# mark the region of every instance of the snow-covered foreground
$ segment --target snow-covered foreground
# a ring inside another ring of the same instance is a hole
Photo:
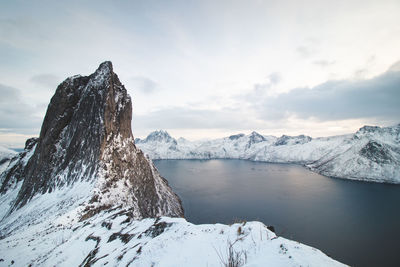
[[[343,266],[342,264],[330,258],[317,249],[277,236],[260,222],[245,222],[228,225],[217,224],[197,225],[189,223],[184,218],[171,218],[167,217],[132,220],[129,214],[129,210],[117,208],[102,212],[87,220],[79,221],[79,216],[83,199],[79,200],[78,195],[88,189],[88,184],[78,184],[74,187],[36,197],[28,204],[1,221],[0,266],[7,266],[13,263],[13,266],[141,266],[222,266],[229,261],[229,247],[236,258],[246,266]]]
[[[254,132],[249,135],[240,134],[208,141],[197,141],[193,142],[182,138],[177,139],[173,138],[165,131],[157,131],[152,133],[144,140],[137,139],[135,144],[153,159],[213,159],[217,158],[238,159],[279,163],[295,163],[304,165],[316,172],[326,176],[349,179],[379,182],[400,183],[400,124],[395,126],[382,128],[374,126],[364,126],[355,133],[346,135],[329,137],[313,138],[304,135],[275,137],[271,136],[264,136],[258,133]]]

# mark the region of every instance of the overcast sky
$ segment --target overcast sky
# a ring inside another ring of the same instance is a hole
[[[68,77],[76,74],[89,75],[105,60],[111,60],[117,73],[133,99],[133,132],[135,137],[143,137],[153,130],[164,129],[177,137],[181,136],[191,139],[220,137],[239,132],[249,133],[254,130],[264,134],[307,134],[313,136],[326,136],[353,132],[365,124],[386,126],[400,123],[400,1],[354,1],[348,0],[322,1],[112,1],[20,1],[0,1],[0,143],[20,147],[27,137],[38,135],[47,106],[58,84]]]

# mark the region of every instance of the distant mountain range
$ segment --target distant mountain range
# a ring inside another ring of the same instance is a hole
[[[150,133],[145,139],[135,139],[136,145],[139,147],[153,159],[242,159],[278,163],[292,163],[301,164],[316,172],[326,176],[340,178],[375,182],[400,183],[400,124],[391,127],[365,126],[359,129],[356,133],[338,136],[314,138],[305,135],[291,136],[284,135],[280,137],[265,135],[254,132],[248,135],[240,134],[218,139],[206,141],[189,141],[183,138],[175,139],[166,132],[161,130]]]

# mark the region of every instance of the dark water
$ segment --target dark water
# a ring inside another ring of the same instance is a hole
[[[341,262],[355,266],[400,266],[400,186],[360,182],[328,178],[311,172],[300,166],[289,164],[279,164],[261,163],[239,160],[160,160],[155,163],[160,172],[169,182],[171,186],[182,199],[187,220],[194,223],[232,223],[235,219],[258,220],[275,227],[277,234],[316,247]]]

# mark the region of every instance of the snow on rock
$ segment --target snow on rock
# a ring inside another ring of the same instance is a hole
[[[75,218],[80,207],[75,205],[59,214],[53,209],[49,211],[45,219],[30,220],[30,227],[21,227],[11,235],[3,237],[0,241],[1,266],[8,266],[13,262],[15,266],[173,266],[221,266],[227,262],[230,248],[233,254],[238,256],[238,260],[245,266],[345,266],[330,258],[317,249],[277,236],[260,222],[250,222],[236,223],[230,226],[219,224],[193,225],[182,218],[159,217],[140,220],[133,220],[128,209],[118,209],[103,211],[84,221],[80,222]],[[41,199],[46,199],[54,205],[60,201],[53,197],[47,198],[43,195],[33,200],[13,216],[17,217],[19,213],[32,211],[43,206],[48,207],[51,203],[42,203]],[[70,199],[73,195],[65,194],[65,199]]]
[[[0,173],[2,173],[7,167],[10,162],[10,160],[18,153],[14,151],[5,147],[1,146],[0,147]]]
[[[313,138],[304,135],[294,136],[288,136],[284,135],[278,138],[273,136],[264,136],[255,132],[248,135],[240,134],[213,140],[191,142],[181,138],[177,140],[169,136],[168,132],[162,131],[163,135],[169,137],[155,142],[152,138],[141,140],[136,144],[153,159],[213,159],[217,158],[238,159],[246,159],[256,161],[287,163],[296,163],[305,165],[312,170],[321,174],[332,177],[377,182],[400,183],[400,124],[390,127],[364,126],[354,134],[317,138]],[[156,135],[153,133],[148,136]]]
[[[15,155],[9,160],[5,162],[3,172],[0,173],[0,192],[6,193],[6,191],[10,189],[14,189],[18,184],[19,188],[22,184],[22,170],[26,167],[27,163],[31,158],[36,147],[37,142],[38,138],[31,138],[26,141],[24,150],[20,153]],[[11,199],[9,197],[5,199],[12,203],[15,201],[15,198]],[[14,172],[9,171],[14,169]]]
[[[18,153],[14,151],[5,147],[1,146],[0,147],[0,162],[4,160],[5,159],[9,159],[16,155]]]
[[[342,141],[340,145],[316,161],[309,164],[308,167],[312,170],[316,171],[324,175],[334,177],[379,182],[396,183],[400,183],[400,124],[392,127],[381,128],[374,126],[364,126],[352,136]]]
[[[18,184],[20,187],[15,199],[10,202],[9,213],[24,206],[38,195],[50,193],[61,188],[71,188],[75,183],[88,182],[93,185],[89,191],[83,192],[84,196],[90,195],[90,200],[85,203],[82,218],[87,218],[103,210],[119,206],[129,206],[135,219],[167,215],[173,217],[183,217],[183,209],[179,198],[155,169],[152,162],[134,144],[131,128],[132,108],[132,101],[126,90],[115,73],[111,62],[106,61],[102,63],[94,73],[89,76],[75,76],[68,78],[58,86],[56,91],[49,104],[42,126],[39,138],[27,140],[27,149],[12,161],[0,177],[1,186],[0,193],[4,195]]]
[[[304,144],[309,142],[313,139],[311,137],[303,135],[293,136],[282,135],[281,137],[277,139],[277,141],[273,144],[276,146],[287,145]]]

